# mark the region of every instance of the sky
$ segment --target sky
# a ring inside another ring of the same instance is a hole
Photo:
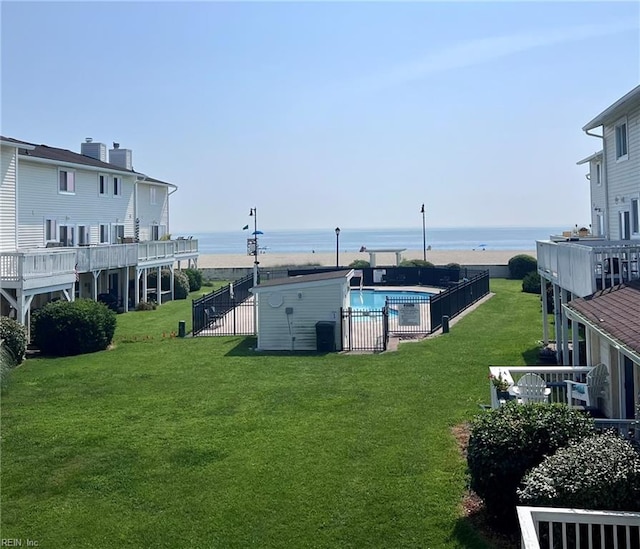
[[[240,230],[251,221],[249,210],[257,207],[260,230],[421,227],[424,202],[427,227],[583,226],[591,221],[587,167],[575,163],[601,148],[601,141],[582,132],[581,127],[640,82],[640,2],[239,2],[0,2],[1,53],[0,124],[2,135],[79,152],[84,138],[132,149],[134,170],[179,186],[170,201],[170,231],[174,233]]]

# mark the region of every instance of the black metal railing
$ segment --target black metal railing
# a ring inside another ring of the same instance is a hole
[[[489,293],[489,271],[476,271],[476,273],[469,278],[461,281],[442,292],[431,297],[430,302],[430,328],[432,333],[442,327],[444,315],[451,319],[474,303]]]
[[[425,293],[425,296],[388,296],[386,299],[386,309],[388,312],[388,332],[392,334],[430,334],[430,324],[429,305],[432,295]]]
[[[341,309],[342,327],[343,350],[350,351],[385,351],[387,348],[389,326],[388,325],[388,315],[386,309],[374,310],[365,310],[355,309],[351,308]]]
[[[253,275],[249,275],[241,279],[192,301],[192,335],[196,336],[209,329],[220,323],[220,320],[225,318],[228,313],[246,301],[251,295],[249,289],[253,287]],[[217,330],[215,335],[231,335],[226,333],[222,334],[222,330]],[[245,332],[233,332],[233,335]],[[253,317],[251,317],[251,324],[253,327]]]

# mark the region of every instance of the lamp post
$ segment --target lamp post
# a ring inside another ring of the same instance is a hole
[[[253,283],[254,287],[258,285],[258,264],[259,266],[258,257],[258,241],[257,218],[257,208],[250,208],[250,216],[254,217],[254,234],[253,232],[254,240],[254,247],[253,252],[254,258],[253,279]]]
[[[336,238],[336,268],[340,267],[339,266],[339,240],[340,228],[336,226],[335,230]]]
[[[422,219],[423,244],[423,260],[426,261],[426,233],[425,212],[425,207],[423,202],[421,209]]]

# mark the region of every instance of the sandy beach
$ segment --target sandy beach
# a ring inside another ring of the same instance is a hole
[[[520,254],[524,254],[536,257],[536,250],[510,251],[497,251],[477,249],[475,250],[435,250],[427,252],[427,260],[437,265],[444,265],[448,263],[458,263],[462,265],[506,265],[513,256]],[[312,264],[324,266],[335,266],[336,258],[335,253],[308,253],[288,254],[266,253],[258,255],[260,267],[269,267]],[[252,267],[254,257],[241,254],[203,254],[198,257],[198,268],[217,268]],[[358,259],[369,261],[369,254],[365,252],[339,252],[340,264],[345,266]],[[377,265],[384,266],[395,265],[395,253],[379,253],[376,259]],[[407,250],[401,254],[404,259],[423,259],[423,250]]]

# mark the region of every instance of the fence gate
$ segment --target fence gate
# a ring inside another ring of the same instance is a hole
[[[351,308],[341,310],[342,323],[343,349],[351,351],[385,351],[387,348],[388,334],[388,315],[386,309],[374,310],[367,310],[355,309]]]

